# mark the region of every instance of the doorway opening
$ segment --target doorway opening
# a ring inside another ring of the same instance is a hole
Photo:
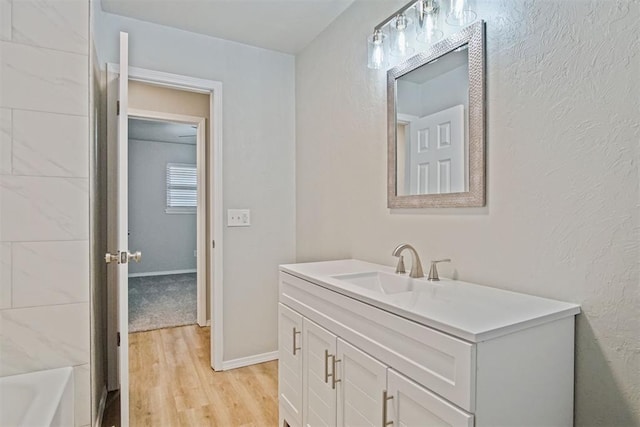
[[[202,211],[197,208],[203,204],[198,195],[198,148],[205,143],[202,139],[203,131],[197,128],[205,125],[204,118],[182,117],[180,122],[149,118],[141,110],[135,117],[130,111],[128,131],[129,139],[128,191],[129,209],[128,246],[144,254],[139,263],[130,263],[128,291],[129,333],[196,324],[206,326],[206,280],[203,262],[198,262],[204,250],[197,248],[203,244],[197,229],[203,227]],[[166,114],[167,119],[176,117]],[[154,113],[155,118],[161,114]]]
[[[129,222],[129,204],[134,203],[129,194],[129,175],[135,175],[131,169],[145,163],[149,158],[133,163],[130,157],[129,135],[128,131],[130,120],[187,125],[188,129],[184,135],[196,133],[196,248],[188,251],[196,260],[196,324],[165,329],[152,329],[139,335],[188,328],[198,331],[199,341],[187,350],[198,353],[202,362],[217,371],[222,369],[222,194],[222,83],[127,66],[127,36],[123,33],[121,37],[121,65],[109,64],[107,72],[107,196],[109,201],[107,214],[109,259],[115,263],[108,271],[107,362],[109,392],[119,390],[120,417],[123,427],[129,425],[130,391],[129,371],[143,365],[147,367],[150,357],[140,365],[136,358],[144,353],[152,357],[156,352],[144,352],[129,346],[129,267],[134,278],[150,271],[136,271],[136,243],[130,237],[143,227]],[[194,165],[186,161],[172,161],[164,164],[160,180],[164,189],[164,201],[163,210],[166,215],[190,215],[175,211],[192,206],[179,206],[184,200],[185,190],[193,191],[179,179],[194,172],[184,165]],[[205,113],[175,112],[175,102],[166,102],[167,108],[159,108],[159,100],[152,96],[138,103],[141,98],[132,95],[143,87],[150,87],[161,91],[203,96]],[[178,268],[174,270],[149,270],[153,272],[189,274]],[[183,339],[176,337],[176,343],[182,345]],[[151,233],[167,233],[165,229]],[[212,328],[206,327],[210,318]],[[203,354],[202,347],[209,348]],[[141,259],[146,259],[143,251]]]

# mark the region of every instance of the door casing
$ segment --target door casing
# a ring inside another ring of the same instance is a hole
[[[207,161],[210,172],[207,184],[208,202],[206,208],[206,221],[211,232],[211,242],[207,241],[211,256],[206,261],[211,287],[210,297],[211,319],[211,367],[217,371],[223,370],[223,207],[223,125],[222,121],[223,87],[222,82],[196,78],[134,67],[128,67],[129,81],[135,81],[158,86],[210,95],[210,125],[207,130],[209,138],[209,147]],[[108,390],[115,390],[119,388],[117,336],[118,330],[117,324],[118,310],[116,280],[113,269],[108,269],[107,284],[108,288],[107,293],[107,384]],[[107,68],[107,146],[110,154],[117,146],[117,126],[116,102],[118,96],[117,85],[119,70],[119,64],[108,63]],[[114,239],[112,228],[116,203],[113,192],[107,189],[107,206],[108,240]],[[108,153],[108,187],[112,185],[114,157]]]

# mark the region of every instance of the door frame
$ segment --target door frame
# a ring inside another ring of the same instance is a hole
[[[222,118],[223,94],[223,86],[222,82],[191,77],[135,67],[128,67],[129,81],[136,81],[148,84],[209,95],[210,123],[207,130],[209,137],[209,152],[207,158],[209,170],[207,212],[206,219],[212,243],[206,242],[210,255],[208,261],[208,278],[211,284],[211,291],[209,297],[211,316],[211,367],[217,371],[223,370],[223,220],[223,122]],[[107,98],[108,102],[107,109],[108,122],[107,127],[107,142],[109,147],[115,143],[114,126],[117,94],[113,89],[113,79],[119,75],[119,64],[107,63]],[[107,339],[108,373],[108,390],[118,389],[117,349],[116,342],[117,330],[113,330],[114,324],[108,323]],[[107,306],[109,317],[117,318],[117,304],[113,304],[113,283],[108,280],[108,293],[111,297],[112,303]],[[109,199],[112,204],[116,201]]]
[[[205,117],[201,117],[128,108],[128,118],[187,124],[196,126],[196,149],[197,155],[196,168],[198,186],[197,187],[196,229],[197,271],[196,281],[197,307],[197,324],[202,327],[207,326],[206,295],[206,247],[206,196],[209,186],[206,180],[207,161],[206,160]]]

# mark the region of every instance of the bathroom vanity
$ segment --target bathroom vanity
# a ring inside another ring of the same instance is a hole
[[[447,279],[436,282],[396,274],[392,268],[356,260],[280,265],[279,304],[279,426],[436,426],[571,426],[573,422],[574,348],[574,317],[581,311],[578,305]]]

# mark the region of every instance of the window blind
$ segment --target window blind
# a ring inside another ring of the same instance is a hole
[[[197,205],[197,176],[196,165],[189,164],[167,163],[166,173],[167,203],[166,213],[179,212],[195,212]]]

